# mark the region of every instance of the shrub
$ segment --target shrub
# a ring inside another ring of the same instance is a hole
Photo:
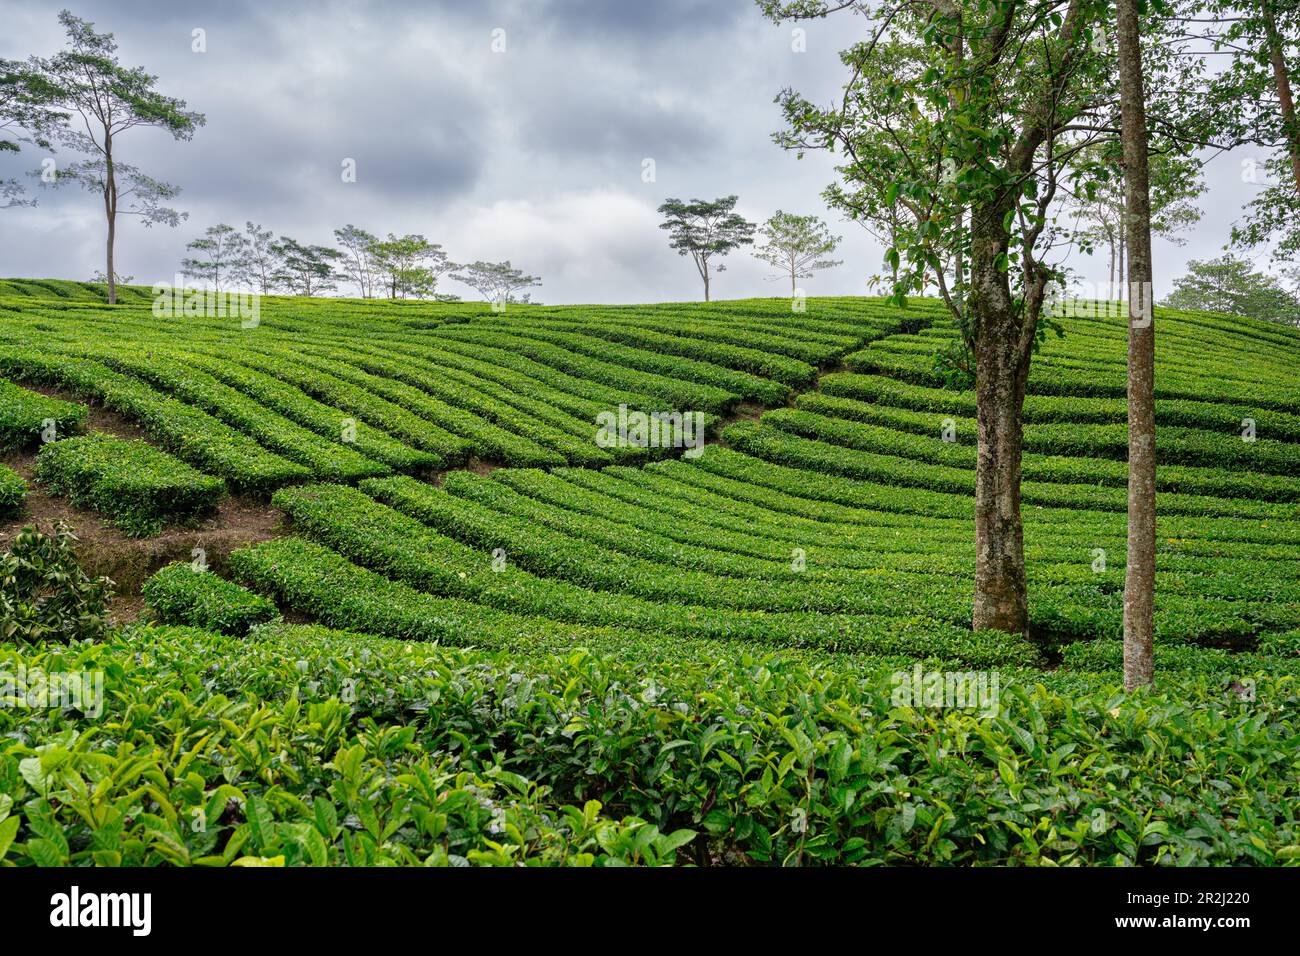
[[[236,489],[251,494],[268,496],[278,486],[312,477],[309,470],[268,451],[252,439],[202,411],[93,361],[66,356],[53,356],[34,349],[14,349],[0,348],[0,369],[9,373],[55,383],[81,396],[93,398],[141,425],[155,443],[187,462],[224,478]]]
[[[26,495],[26,483],[22,477],[12,470],[0,464],[0,516],[16,514],[22,510]]]
[[[1088,674],[1061,680],[1034,674],[1004,674],[996,714],[911,707],[894,702],[889,666],[809,662],[788,654],[689,655],[652,664],[620,662],[579,649],[528,660],[509,652],[413,645],[315,628],[272,626],[238,639],[188,629],[140,628],[94,648],[5,656],[0,663],[105,673],[105,714],[96,725],[58,713],[0,712],[0,782],[19,821],[7,861],[50,865],[268,862],[278,865],[657,863],[680,861],[683,846],[699,861],[764,864],[1272,865],[1285,862],[1300,838],[1300,781],[1294,773],[1295,679],[1261,676],[1252,701],[1227,692],[1220,677],[1188,675],[1166,692],[1130,695]],[[115,772],[127,759],[142,767],[173,814],[139,814],[138,778]],[[197,741],[181,778],[171,771],[178,726]],[[92,814],[87,790],[70,784],[93,770],[104,781]],[[121,742],[117,748],[88,747],[110,727]],[[21,762],[35,757],[44,773],[18,772]]]
[[[300,676],[297,641],[322,636],[302,628],[256,654],[261,674],[278,683],[266,700],[236,689],[228,700],[207,690],[223,666],[253,676],[236,662],[248,651],[244,641],[188,629],[141,630],[136,636],[74,651],[0,652],[0,672],[103,674],[102,712],[91,716],[37,708],[0,708],[0,865],[201,866],[362,866],[667,865],[695,832],[661,832],[651,821],[610,814],[594,799],[575,805],[554,800],[550,790],[496,764],[479,772],[462,769],[459,757],[415,746],[416,728],[391,724],[363,729],[354,720],[351,706],[336,697],[321,699],[304,683],[301,694],[283,694]],[[178,731],[187,735],[186,772],[180,776],[172,743]],[[279,662],[264,657],[273,646]]]
[[[106,603],[111,595],[112,583],[106,578],[91,579],[79,568],[73,548],[76,538],[61,524],[53,534],[45,534],[35,527],[26,528],[13,538],[8,552],[0,556],[0,641],[43,642],[93,641],[103,638],[107,625]]]
[[[246,634],[254,626],[266,623],[278,617],[278,610],[273,602],[211,572],[196,570],[188,563],[178,562],[166,566],[149,578],[142,587],[142,595],[148,608],[162,623],[192,626],[231,635]]]
[[[52,494],[67,495],[74,504],[101,512],[126,534],[142,537],[157,534],[168,521],[189,521],[213,512],[226,491],[222,480],[202,473],[144,442],[123,440],[96,434],[45,445],[37,459],[37,480],[47,485]]]
[[[38,443],[47,424],[53,424],[55,435],[71,434],[82,430],[86,411],[84,406],[49,397],[20,387],[0,379],[0,454]]]

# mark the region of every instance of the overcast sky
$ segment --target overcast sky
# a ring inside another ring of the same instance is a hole
[[[771,142],[782,121],[772,98],[787,85],[822,103],[834,95],[845,77],[837,52],[857,39],[865,21],[848,13],[807,25],[806,53],[793,50],[791,26],[773,26],[750,0],[430,0],[334,3],[98,0],[70,8],[117,37],[122,62],[159,75],[159,89],[207,115],[207,123],[188,144],[151,129],[130,130],[118,143],[120,158],[183,188],[176,205],[191,217],[175,229],[125,220],[118,230],[118,270],[144,284],[171,279],[188,242],[213,223],[254,221],[304,242],[329,243],[334,228],[351,222],[376,233],[422,233],[458,261],[505,260],[544,279],[534,297],[547,303],[664,301],[701,298],[700,282],[691,262],[668,249],[655,209],[664,199],[739,195],[741,213],[759,222],[777,209],[823,215],[844,238],[838,266],[804,283],[810,294],[865,294],[867,277],[880,270],[881,248],[859,227],[828,212],[819,194],[835,178],[829,157],[812,153],[800,161]],[[103,268],[103,213],[91,194],[68,188],[36,191],[38,207],[0,210],[0,275],[85,279]],[[1205,219],[1182,248],[1156,240],[1157,294],[1163,295],[1188,259],[1217,256],[1252,187],[1241,182],[1241,156],[1226,156],[1209,166]],[[57,4],[4,0],[6,28],[0,39],[0,56],[52,55],[63,43]],[[767,267],[742,250],[733,254],[712,288],[717,298],[783,294]],[[38,167],[42,155],[30,149],[0,162],[0,178]],[[1101,254],[1069,263],[1091,280],[1104,281],[1109,264]],[[357,182],[342,182],[343,160],[356,160]],[[206,32],[206,52],[191,51],[196,28]],[[654,182],[642,181],[646,159],[654,160]],[[449,281],[442,291],[475,294]]]

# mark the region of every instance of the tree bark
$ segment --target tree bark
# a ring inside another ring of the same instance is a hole
[[[1279,100],[1283,129],[1297,191],[1300,192],[1300,121],[1297,117],[1290,79],[1272,0],[1264,0],[1261,4],[1269,56]]]
[[[1003,209],[997,207],[971,212],[971,312],[979,318],[975,346],[978,423],[978,452],[976,474],[976,573],[972,625],[975,630],[993,629],[1022,635],[1028,631],[1028,620],[1021,506],[1022,411],[1029,364],[1019,347],[1022,330],[1004,273],[998,267],[998,258],[1007,248],[1007,235],[1002,225]]]
[[[1128,691],[1153,684],[1153,620],[1156,540],[1154,374],[1154,326],[1151,290],[1153,271],[1151,252],[1148,141],[1137,0],[1117,0],[1118,52],[1126,212],[1125,221],[1128,268],[1128,526],[1124,608],[1124,683]]]
[[[1128,299],[1128,290],[1125,280],[1127,274],[1127,225],[1122,216],[1120,226],[1118,272],[1120,280],[1118,287],[1118,297],[1121,304]]]
[[[109,305],[115,305],[117,300],[114,255],[117,194],[112,153],[111,137],[105,136],[105,191],[104,196],[107,224],[106,259],[107,301]]]

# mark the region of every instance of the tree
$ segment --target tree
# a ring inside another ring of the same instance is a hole
[[[280,268],[281,262],[272,231],[247,220],[244,233],[238,248],[238,257],[230,264],[236,281],[248,285],[261,295],[269,294],[276,274]]]
[[[330,247],[315,245],[304,245],[289,237],[281,237],[279,241],[271,245],[271,252],[278,260],[277,268],[272,277],[272,282],[288,289],[293,295],[314,296],[336,287],[338,276],[334,269],[334,263],[343,258],[343,254]]]
[[[899,273],[892,297],[899,304],[934,280],[961,338],[937,359],[973,374],[978,412],[978,452],[976,472],[976,575],[972,627],[1025,634],[1028,622],[1021,507],[1022,409],[1032,356],[1051,324],[1043,309],[1047,289],[1063,276],[1049,254],[1070,237],[1055,223],[1063,178],[1085,196],[1097,174],[1076,161],[1079,153],[1113,135],[1113,99],[1105,48],[1095,41],[1105,8],[1102,0],[994,0],[976,5],[937,0],[890,0],[874,8],[853,4],[869,25],[870,37],[840,55],[852,76],[835,104],[821,108],[788,88],[778,98],[788,126],[775,140],[790,150],[824,149],[841,155],[840,180],[825,192],[827,203],[857,221],[873,222],[893,238],[886,262]],[[826,16],[832,6],[820,0],[757,0],[766,15],[776,20]]]
[[[796,279],[813,277],[814,270],[837,267],[842,262],[822,258],[834,253],[841,237],[831,236],[825,223],[816,216],[801,216],[777,210],[762,226],[760,230],[764,243],[754,250],[756,257],[781,271],[781,276],[790,276],[792,297],[797,294]]]
[[[228,277],[239,280],[239,264],[242,258],[247,240],[230,225],[222,223],[206,228],[204,236],[187,244],[186,249],[197,254],[183,259],[181,267],[183,273],[211,283],[214,289],[220,290],[223,270]]]
[[[372,250],[377,241],[375,236],[349,223],[341,229],[334,230],[336,242],[344,251],[342,272],[358,289],[362,298],[371,298],[378,267]]]
[[[97,285],[107,285],[109,281],[107,275],[101,270],[96,270],[91,276],[88,281]],[[114,275],[113,280],[118,287],[129,285],[134,282],[135,276],[118,273]]]
[[[423,235],[411,234],[400,237],[390,233],[384,241],[371,243],[370,254],[373,258],[377,275],[387,289],[390,299],[442,297],[436,291],[438,281],[445,274],[456,268],[440,245],[428,242]]]
[[[670,232],[670,247],[677,250],[681,256],[691,256],[703,281],[705,301],[710,301],[710,260],[714,257],[724,257],[739,246],[752,244],[755,225],[733,211],[739,197],[733,195],[710,201],[694,199],[687,203],[675,198],[669,199],[656,210],[666,219],[659,227]],[[724,271],[725,266],[720,264],[716,271]]]
[[[1300,118],[1297,113],[1291,81],[1291,67],[1287,60],[1289,48],[1296,45],[1300,23],[1294,4],[1289,4],[1285,11],[1278,0],[1258,0],[1258,13],[1264,39],[1264,45],[1277,94],[1279,127],[1284,150],[1289,161],[1296,192],[1300,196]],[[1291,27],[1286,36],[1283,32],[1284,24]]]
[[[1155,329],[1151,290],[1153,279],[1149,162],[1139,0],[1116,0],[1123,158],[1124,166],[1126,239],[1130,257],[1128,267],[1129,302],[1127,380],[1128,432],[1128,522],[1123,624],[1123,665],[1125,689],[1131,691],[1152,685],[1154,673],[1153,640],[1156,545],[1156,438],[1154,393]]]
[[[1296,326],[1300,326],[1300,295],[1287,290],[1278,280],[1253,268],[1252,264],[1228,253],[1214,260],[1191,260],[1187,266],[1187,274],[1174,281],[1174,291],[1160,304],[1169,308],[1215,312],[1249,317]]]
[[[1200,0],[1195,5],[1199,23],[1210,24],[1201,35],[1213,45],[1213,52],[1230,56],[1227,68],[1219,71],[1202,95],[1229,145],[1248,143],[1273,151],[1263,164],[1266,181],[1259,183],[1260,170],[1252,157],[1246,180],[1262,187],[1246,208],[1246,218],[1233,226],[1232,244],[1244,249],[1275,241],[1273,255],[1280,261],[1293,261],[1300,253],[1300,121],[1295,100],[1295,76],[1300,67],[1300,8],[1291,0]]]
[[[64,116],[51,110],[47,91],[24,65],[16,61],[0,59],[0,153],[18,153],[21,149],[20,143],[30,143],[46,149],[51,147],[50,134],[65,120]],[[0,208],[29,205],[34,205],[36,201],[27,199],[22,185],[15,179],[2,179],[0,183]]]
[[[1201,162],[1196,159],[1169,153],[1152,153],[1149,161],[1151,221],[1151,233],[1179,246],[1186,244],[1183,233],[1201,220],[1202,212],[1194,201],[1205,191]],[[1076,197],[1075,211],[1086,224],[1080,235],[1084,246],[1104,245],[1109,250],[1109,288],[1115,291],[1125,275],[1128,250],[1125,223],[1125,196],[1122,159],[1115,143],[1097,151],[1096,162],[1108,170],[1109,179],[1096,183],[1095,193],[1090,197]]]
[[[508,261],[498,263],[489,263],[481,261],[455,267],[459,270],[451,277],[475,289],[488,301],[500,305],[529,302],[531,297],[527,294],[519,297],[520,290],[541,285],[540,277],[528,275],[517,269]]]
[[[141,68],[123,68],[116,55],[117,46],[112,34],[96,33],[92,24],[64,10],[58,15],[67,35],[69,48],[48,59],[33,58],[37,94],[50,104],[79,118],[84,131],[68,128],[59,137],[65,145],[92,158],[58,170],[55,184],[76,183],[102,197],[107,226],[106,265],[109,304],[116,304],[114,253],[118,215],[138,215],[146,226],[159,222],[175,227],[185,216],[163,204],[177,196],[179,189],[151,178],[136,167],[120,163],[115,152],[117,137],[134,127],[151,127],[167,131],[177,140],[189,140],[206,119],[201,114],[186,110],[185,101],[163,95],[155,90],[156,78]]]

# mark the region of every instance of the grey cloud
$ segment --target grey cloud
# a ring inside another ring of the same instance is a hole
[[[252,220],[306,241],[328,242],[332,229],[350,221],[376,232],[423,232],[460,260],[509,258],[546,280],[539,297],[548,302],[682,300],[700,295],[694,269],[668,249],[653,210],[664,198],[739,194],[742,214],[760,220],[777,208],[823,214],[846,240],[837,257],[846,263],[807,283],[811,293],[864,293],[866,276],[880,270],[881,248],[864,231],[826,210],[819,195],[834,178],[832,157],[811,153],[802,161],[772,145],[770,136],[782,123],[772,97],[789,84],[817,101],[833,98],[844,78],[837,52],[857,38],[862,22],[850,16],[806,24],[807,53],[791,50],[791,27],[764,22],[752,0],[420,0],[231,2],[112,0],[80,5],[66,0],[75,12],[118,36],[123,62],[142,65],[160,77],[159,87],[208,115],[208,125],[186,144],[149,130],[131,131],[119,144],[127,160],[183,188],[177,205],[192,215],[177,231],[124,224],[119,252],[124,269],[140,277],[171,275],[187,241],[215,222]],[[38,209],[0,211],[0,274],[83,277],[99,266],[103,217],[87,193],[43,191]],[[1228,160],[1221,160],[1205,225],[1186,248],[1157,246],[1161,276],[1177,274],[1188,257],[1214,255],[1246,194]],[[59,45],[58,3],[8,0],[0,56],[50,55]],[[716,289],[723,296],[778,294],[765,266],[743,251],[731,256]],[[0,157],[0,178],[35,167],[40,156]],[[1104,262],[1074,257],[1085,278],[1104,278]],[[357,183],[340,182],[340,163],[345,156],[357,160]],[[508,53],[491,53],[491,30],[507,29]],[[207,30],[208,53],[191,53],[190,31]],[[641,181],[642,159],[656,160],[656,182]]]

